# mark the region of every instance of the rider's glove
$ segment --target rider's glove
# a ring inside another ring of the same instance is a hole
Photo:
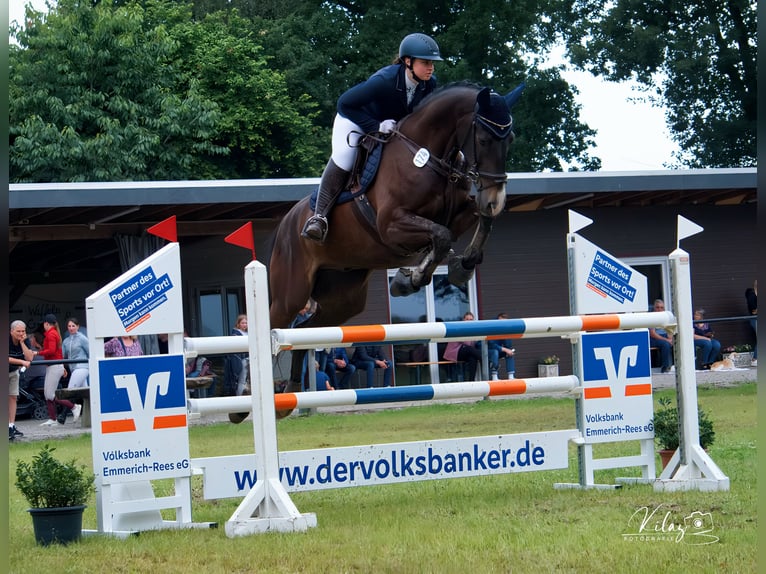
[[[389,119],[382,121],[379,127],[379,132],[386,134],[391,133],[396,127],[396,121],[392,119]]]

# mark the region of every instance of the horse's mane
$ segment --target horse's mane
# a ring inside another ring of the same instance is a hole
[[[433,100],[441,98],[452,94],[459,89],[468,88],[478,91],[483,87],[473,82],[463,80],[465,81],[457,81],[449,83],[439,87],[426,97],[414,108],[413,112],[421,108]]]

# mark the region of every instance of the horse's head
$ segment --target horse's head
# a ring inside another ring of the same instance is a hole
[[[468,175],[476,189],[476,201],[481,215],[494,218],[502,212],[505,202],[507,176],[505,170],[505,164],[508,148],[514,137],[510,109],[520,96],[523,84],[505,96],[496,93],[485,87],[479,91],[476,98],[476,104],[472,123],[463,146],[463,152],[468,163]]]

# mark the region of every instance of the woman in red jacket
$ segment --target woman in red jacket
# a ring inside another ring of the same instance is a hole
[[[53,364],[46,367],[44,387],[44,394],[46,401],[49,418],[41,426],[63,425],[66,419],[66,414],[57,420],[56,404],[60,404],[72,411],[75,422],[79,417],[82,406],[74,404],[70,401],[56,398],[55,393],[61,378],[66,376],[66,371],[63,364]],[[44,332],[43,347],[37,354],[41,355],[45,360],[63,360],[62,345],[62,339],[55,314],[47,314],[44,318]]]

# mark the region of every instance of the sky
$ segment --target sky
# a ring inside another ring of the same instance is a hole
[[[665,124],[663,110],[641,102],[631,102],[629,98],[637,96],[629,84],[606,82],[586,72],[567,71],[563,73],[564,78],[579,89],[578,102],[581,106],[580,120],[598,132],[595,138],[596,146],[590,153],[602,159],[602,171],[666,170],[665,164],[672,163],[672,154],[678,148],[671,140]],[[45,9],[45,0],[9,0],[9,22],[23,20],[25,3],[30,3],[38,10]]]

